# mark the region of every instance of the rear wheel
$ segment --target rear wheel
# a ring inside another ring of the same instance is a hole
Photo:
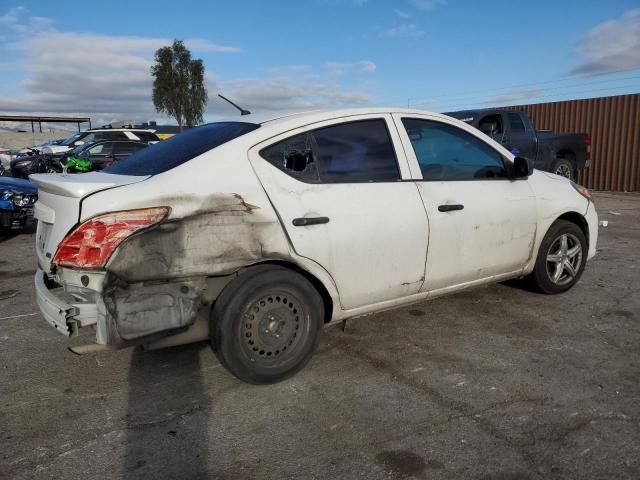
[[[552,173],[562,176],[571,180],[575,180],[575,167],[573,163],[570,159],[564,158],[558,158],[554,163],[552,169]]]
[[[581,229],[574,223],[564,220],[557,220],[550,228],[543,240],[539,249],[534,270],[531,275],[531,279],[536,287],[545,293],[550,294],[560,293],[569,290],[580,278],[584,270],[588,248],[585,236]]]
[[[311,283],[303,276],[286,268],[274,266],[258,266],[244,272],[227,285],[216,301],[212,313],[212,343],[221,362],[227,369],[241,380],[256,384],[274,383],[292,376],[304,367],[310,359],[319,341],[319,332],[324,322],[323,303],[321,297]]]

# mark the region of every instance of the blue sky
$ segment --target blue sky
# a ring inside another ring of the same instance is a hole
[[[207,113],[208,120],[230,113],[229,108],[214,97],[218,91],[226,94],[255,111],[305,109],[333,106],[408,105],[435,111],[640,92],[640,6],[637,1],[529,1],[399,0],[215,1],[93,2],[65,1],[17,2],[0,0],[0,111],[91,115],[102,122],[125,117],[140,120],[162,117],[155,113],[150,99],[151,81],[149,72],[154,50],[175,38],[184,39],[195,57],[204,59],[210,98]]]

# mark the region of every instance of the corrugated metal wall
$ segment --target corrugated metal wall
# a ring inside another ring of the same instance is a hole
[[[600,190],[627,191],[640,191],[640,94],[616,96],[509,107],[527,112],[537,129],[546,129],[558,132],[575,133],[588,133],[592,137],[590,166],[579,174],[578,181],[589,188]]]

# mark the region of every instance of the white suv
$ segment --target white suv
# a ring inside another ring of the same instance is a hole
[[[151,144],[158,142],[159,140],[154,130],[143,129],[119,128],[105,128],[101,129],[93,129],[79,132],[59,143],[54,145],[48,145],[36,148],[46,154],[60,154],[68,151],[77,146],[89,143],[92,143],[103,140],[128,140],[141,141]]]
[[[40,190],[36,206],[38,271],[35,279],[38,304],[47,322],[67,336],[84,326],[95,325],[97,345],[83,351],[143,344],[151,349],[210,338],[222,364],[241,379],[254,383],[275,382],[296,373],[311,358],[323,324],[403,305],[482,284],[527,276],[545,293],[560,293],[574,286],[597,247],[597,215],[587,190],[561,177],[536,170],[473,127],[443,115],[407,110],[357,109],[298,114],[261,122],[240,121],[205,124],[148,148],[103,171],[79,175],[32,175]]]

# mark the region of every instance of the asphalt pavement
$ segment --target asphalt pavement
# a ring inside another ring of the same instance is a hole
[[[46,324],[35,306],[33,283],[35,264],[32,233],[0,236],[0,478],[23,479],[198,478],[245,479],[299,478],[304,479],[531,479],[640,478],[640,194],[595,194],[599,216],[610,224],[601,230],[597,257],[590,262],[580,283],[565,295],[547,296],[529,291],[516,283],[493,285],[391,311],[349,321],[345,332],[333,325],[324,329],[319,350],[306,369],[290,380],[275,385],[258,387],[239,382],[222,368],[206,342],[147,353],[136,349],[80,356],[67,351],[68,340]],[[84,332],[73,344],[91,342],[91,332]]]

